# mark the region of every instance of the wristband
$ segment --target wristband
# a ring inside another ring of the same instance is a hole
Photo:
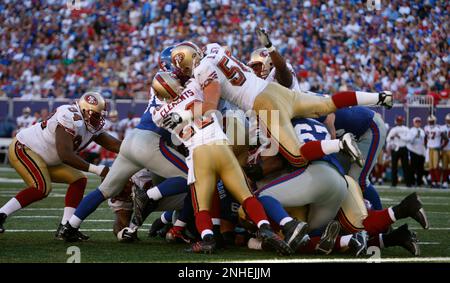
[[[271,53],[277,49],[272,45],[273,46],[271,46],[268,48],[267,49],[268,52]]]
[[[104,165],[98,165],[98,166],[93,164],[89,164],[88,172],[94,173],[95,174],[99,176],[100,176],[102,172],[105,167]]]

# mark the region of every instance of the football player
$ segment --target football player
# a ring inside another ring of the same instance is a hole
[[[192,121],[179,117],[189,111],[191,107],[196,107],[195,102],[203,100],[201,88],[195,80],[189,81],[185,89],[181,92],[179,90],[181,85],[175,76],[170,73],[157,73],[152,83],[162,86],[153,88],[160,99],[169,102],[155,110],[153,117],[155,123],[167,129],[176,134],[189,150],[189,156],[186,160],[189,169],[188,178],[188,183],[191,187],[191,195],[194,208],[196,227],[201,236],[202,240],[193,244],[188,251],[210,253],[216,251],[216,243],[213,232],[213,225],[210,212],[218,177],[222,180],[226,188],[243,207],[249,217],[258,227],[264,241],[280,253],[291,255],[292,251],[288,244],[272,231],[261,203],[251,194],[244,175],[234,155],[229,146],[227,137],[223,131],[218,118],[216,112],[211,112],[201,116]],[[298,232],[292,236],[301,239],[306,232],[307,224],[298,222],[293,228]]]
[[[235,104],[244,111],[254,110],[258,113],[262,125],[279,145],[279,149],[285,158],[292,164],[296,166],[301,166],[312,160],[324,155],[323,149],[319,143],[311,143],[307,145],[303,145],[298,141],[290,120],[296,116],[307,117],[318,117],[333,112],[339,108],[356,105],[365,105],[378,104],[392,107],[392,94],[388,92],[373,93],[353,91],[339,93],[327,98],[308,95],[301,95],[278,84],[268,82],[258,77],[247,67],[235,58],[227,54],[226,50],[217,44],[213,44],[214,47],[209,47],[210,53],[203,58],[203,53],[198,47],[191,43],[184,42],[176,46],[172,51],[172,60],[175,66],[185,75],[193,75],[196,80],[203,90],[205,99],[201,105],[199,113],[184,112],[183,119],[191,120],[200,116],[207,111],[217,109],[218,102],[221,97]],[[272,111],[276,111],[279,122],[272,126]],[[276,130],[276,137],[270,132]],[[271,45],[265,47],[270,49]],[[271,128],[278,125],[278,128]]]
[[[338,156],[340,163],[344,166],[345,172],[355,180],[356,180],[363,191],[363,195],[365,199],[371,202],[372,208],[378,210],[382,209],[380,197],[368,178],[376,163],[378,155],[381,154],[383,148],[386,140],[387,130],[381,115],[365,107],[359,106],[347,108],[337,110],[334,114],[330,114],[333,118],[334,122],[333,124],[337,137],[341,136],[345,133],[352,133],[356,138],[358,147],[361,151],[365,161],[362,167],[356,165],[349,160],[347,156],[340,154]]]
[[[290,168],[282,170],[282,173],[277,173],[276,179],[271,175],[257,182],[258,189],[255,193],[261,198],[265,196],[270,196],[275,198],[285,207],[295,207],[309,205],[309,211],[307,221],[312,229],[317,229],[325,225],[336,216],[348,194],[347,185],[348,181],[344,178],[344,172],[342,167],[339,163],[334,154],[340,151],[360,159],[361,154],[351,134],[346,134],[339,140],[331,140],[328,132],[325,126],[321,123],[313,119],[297,118],[292,120],[296,133],[300,141],[304,143],[314,141],[328,141],[337,144],[337,151],[331,148],[327,148],[327,155],[319,159],[310,162],[308,165],[293,171]],[[258,170],[252,169],[252,173],[247,174],[255,179],[259,179],[269,173],[263,169],[259,171],[264,173],[257,176],[253,173]],[[263,164],[267,162],[274,164],[277,157],[275,156],[270,161],[266,160]],[[280,216],[273,216],[269,214],[275,221],[282,220]],[[264,168],[262,164],[257,164],[254,166]],[[275,170],[274,166],[269,170]]]
[[[108,172],[108,167],[88,163],[76,154],[93,141],[113,152],[119,152],[121,142],[103,131],[106,112],[106,100],[97,92],[89,91],[84,94],[72,105],[65,105],[58,107],[55,113],[46,120],[21,131],[13,140],[9,148],[8,156],[12,166],[22,178],[28,187],[20,192],[0,209],[0,232],[4,232],[3,225],[7,216],[27,206],[48,196],[52,188],[52,182],[69,184],[65,200],[64,214],[55,237],[60,238],[63,225],[67,223],[82,199],[88,178],[81,171],[90,172],[104,178]],[[84,240],[88,237],[78,232],[73,235],[79,240]]]
[[[269,46],[269,48],[266,47],[257,49],[251,53],[250,60],[247,64],[255,73],[259,77],[269,82],[277,82],[281,85],[292,90],[300,91],[300,88],[296,74],[291,64],[287,63],[280,53],[276,49],[272,44],[267,33],[264,29],[257,28],[256,32],[259,40],[263,46]]]
[[[448,180],[450,172],[450,142],[448,142],[450,138],[450,113],[445,116],[445,120],[446,124],[442,126],[444,134],[447,137],[447,142],[443,150],[442,157],[443,155],[443,188],[448,188]]]
[[[448,141],[444,131],[440,126],[436,124],[436,118],[434,115],[430,115],[427,120],[428,122],[424,129],[425,133],[425,144],[428,150],[429,158],[428,160],[429,164],[429,169],[431,177],[431,188],[439,188],[441,181],[441,176],[439,166],[439,159],[440,153]]]
[[[31,116],[31,108],[29,107],[24,107],[22,111],[22,115],[16,118],[17,127],[16,132],[18,132],[22,129],[27,128],[34,124],[36,120],[35,117]]]

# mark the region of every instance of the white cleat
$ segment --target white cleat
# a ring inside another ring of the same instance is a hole
[[[388,108],[388,109],[392,108],[393,104],[393,96],[391,91],[383,91],[379,93],[379,100],[377,104],[378,105],[384,106]]]
[[[358,147],[355,140],[354,135],[350,133],[345,133],[340,139],[340,147],[343,152],[347,154],[351,157],[353,162],[356,162],[358,166],[362,168],[365,162],[361,152]]]

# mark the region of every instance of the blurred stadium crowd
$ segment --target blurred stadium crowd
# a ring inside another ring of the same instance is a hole
[[[366,1],[352,0],[307,1],[249,0],[242,1],[222,0],[159,0],[81,0],[81,10],[68,10],[65,0],[2,0],[0,6],[0,96],[36,99],[47,97],[78,98],[86,89],[101,86],[104,97],[120,99],[125,98],[147,99],[150,81],[157,69],[159,53],[164,47],[186,39],[195,39],[199,45],[214,41],[230,46],[235,56],[246,61],[251,51],[260,47],[254,32],[256,25],[271,30],[272,42],[294,67],[300,80],[302,89],[328,93],[344,89],[380,91],[384,89],[393,91],[398,102],[403,102],[407,96],[433,94],[435,103],[447,103],[450,89],[449,68],[449,22],[450,6],[442,0],[381,1],[381,9],[369,12]]]

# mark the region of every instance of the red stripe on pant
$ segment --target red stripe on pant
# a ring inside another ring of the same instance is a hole
[[[306,165],[307,161],[303,156],[291,154],[283,145],[279,143],[279,141],[272,137],[270,130],[267,127],[262,121],[261,124],[260,122],[261,127],[265,128],[267,133],[267,137],[271,139],[275,144],[277,144],[281,154],[289,163],[296,167],[301,167]]]
[[[191,193],[191,198],[193,206],[193,209],[195,213],[197,213],[199,209],[198,204],[197,196],[196,194],[195,185],[193,184],[190,185]]]
[[[28,156],[25,152],[23,146],[19,146],[19,144],[17,141],[16,146],[16,153],[19,158],[19,159],[27,169],[28,169],[30,174],[32,175],[33,179],[36,183],[37,189],[45,193],[46,187],[46,183],[44,178],[41,172],[37,166],[35,164]]]
[[[344,231],[345,231],[351,234],[355,233],[362,230],[352,225],[345,215],[342,209],[340,209],[338,213],[338,219]]]

